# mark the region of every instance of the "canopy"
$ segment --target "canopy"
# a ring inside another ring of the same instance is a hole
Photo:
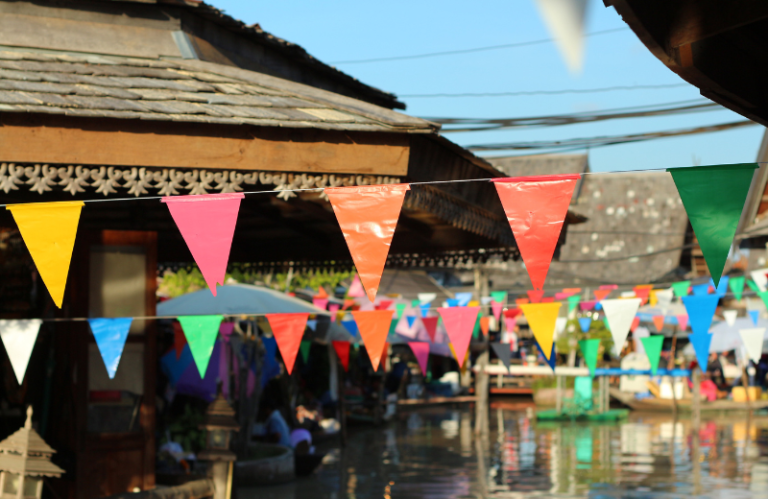
[[[759,317],[757,326],[753,323],[751,318],[745,317],[735,319],[734,326],[730,326],[724,321],[720,322],[713,326],[710,331],[713,336],[710,346],[710,353],[719,353],[739,349],[742,345],[741,338],[739,332],[740,329],[746,329],[758,327],[765,327],[768,334],[768,320]],[[693,355],[693,346],[690,344],[684,348],[683,353]],[[763,353],[768,353],[768,349],[765,341],[768,337],[764,336]]]

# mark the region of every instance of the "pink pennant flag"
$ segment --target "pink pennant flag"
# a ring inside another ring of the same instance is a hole
[[[429,343],[423,342],[410,342],[408,343],[416,358],[423,375],[426,376],[427,372],[427,365],[430,349]]]
[[[538,303],[542,302],[542,299],[544,294],[544,290],[528,290],[527,293],[529,300],[530,303]]]
[[[683,314],[677,316],[679,331],[685,331],[687,327],[688,323],[688,316],[687,314]]]
[[[339,311],[340,307],[340,304],[336,303],[332,303],[328,304],[328,310],[332,313],[330,314],[334,314]]]
[[[348,290],[347,295],[353,298],[357,298],[366,296],[362,284],[360,280],[359,275],[356,274],[353,279],[351,284]]]
[[[596,302],[597,301],[583,301],[579,303],[579,304],[581,311],[585,312],[586,311],[590,311],[594,309]]]
[[[314,306],[325,310],[328,304],[329,300],[328,298],[313,298],[313,302]]]
[[[503,309],[503,304],[495,301],[492,301],[491,305],[492,311],[493,314],[497,321],[499,320]]]
[[[513,332],[516,326],[516,318],[505,317],[505,321],[506,331],[509,332]]]
[[[480,306],[466,307],[437,308],[441,317],[450,341],[454,348],[459,366],[463,365],[476,320],[480,310]]]
[[[540,303],[552,303],[555,301],[554,296],[549,296],[551,297],[542,297],[540,301]]]
[[[609,291],[613,290],[617,290],[619,286],[615,284],[610,284],[606,285],[600,285],[599,288],[601,290],[609,290]]]
[[[439,318],[437,317],[422,317],[421,320],[432,342],[435,342],[435,337],[437,329],[437,325]]]
[[[172,216],[204,278],[213,295],[216,296],[216,284],[223,285],[241,200],[245,196],[241,193],[216,194],[162,197],[162,202],[166,203]]]
[[[567,299],[570,295],[570,294],[562,292],[556,292],[554,296],[554,299],[557,300],[563,300]]]

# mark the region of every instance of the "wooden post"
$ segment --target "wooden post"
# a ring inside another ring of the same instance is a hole
[[[477,371],[475,374],[475,394],[476,398],[475,413],[475,435],[487,434],[488,428],[489,388],[489,376],[486,370],[489,360],[489,342],[487,337],[483,337],[483,342],[484,350],[478,358],[476,363]],[[478,265],[474,270],[474,282],[475,292],[478,298],[489,295],[489,283],[488,274],[482,266]]]
[[[693,389],[692,412],[691,420],[692,422],[692,430],[698,435],[700,424],[701,398],[700,385],[701,371],[698,366],[693,368],[692,377]]]
[[[563,376],[558,376],[560,375],[555,374],[556,380],[556,410],[559,415],[562,411],[563,386]]]

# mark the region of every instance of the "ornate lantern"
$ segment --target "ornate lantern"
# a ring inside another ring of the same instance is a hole
[[[27,408],[27,417],[24,427],[19,430],[0,443],[0,499],[40,499],[42,494],[43,477],[60,477],[64,471],[49,460],[54,451],[39,435],[32,427],[32,407]]]
[[[199,453],[198,458],[202,460],[213,461],[233,461],[237,458],[234,453],[230,451],[231,431],[238,431],[240,427],[238,423],[234,418],[235,412],[229,405],[220,392],[217,397],[208,407],[204,421],[200,428],[207,430],[207,440],[206,449]]]

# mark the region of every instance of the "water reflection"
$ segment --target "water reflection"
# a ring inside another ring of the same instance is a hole
[[[331,453],[317,474],[285,485],[238,490],[238,499],[265,498],[293,499],[442,498],[495,497],[512,498],[669,499],[687,497],[768,499],[768,416],[722,415],[704,421],[696,432],[687,419],[674,420],[671,415],[632,415],[628,421],[618,424],[535,423],[531,411],[501,408],[491,410],[488,437],[474,439],[472,413],[467,409],[434,408],[400,414],[399,420],[381,428],[363,428],[350,431],[348,448]]]

